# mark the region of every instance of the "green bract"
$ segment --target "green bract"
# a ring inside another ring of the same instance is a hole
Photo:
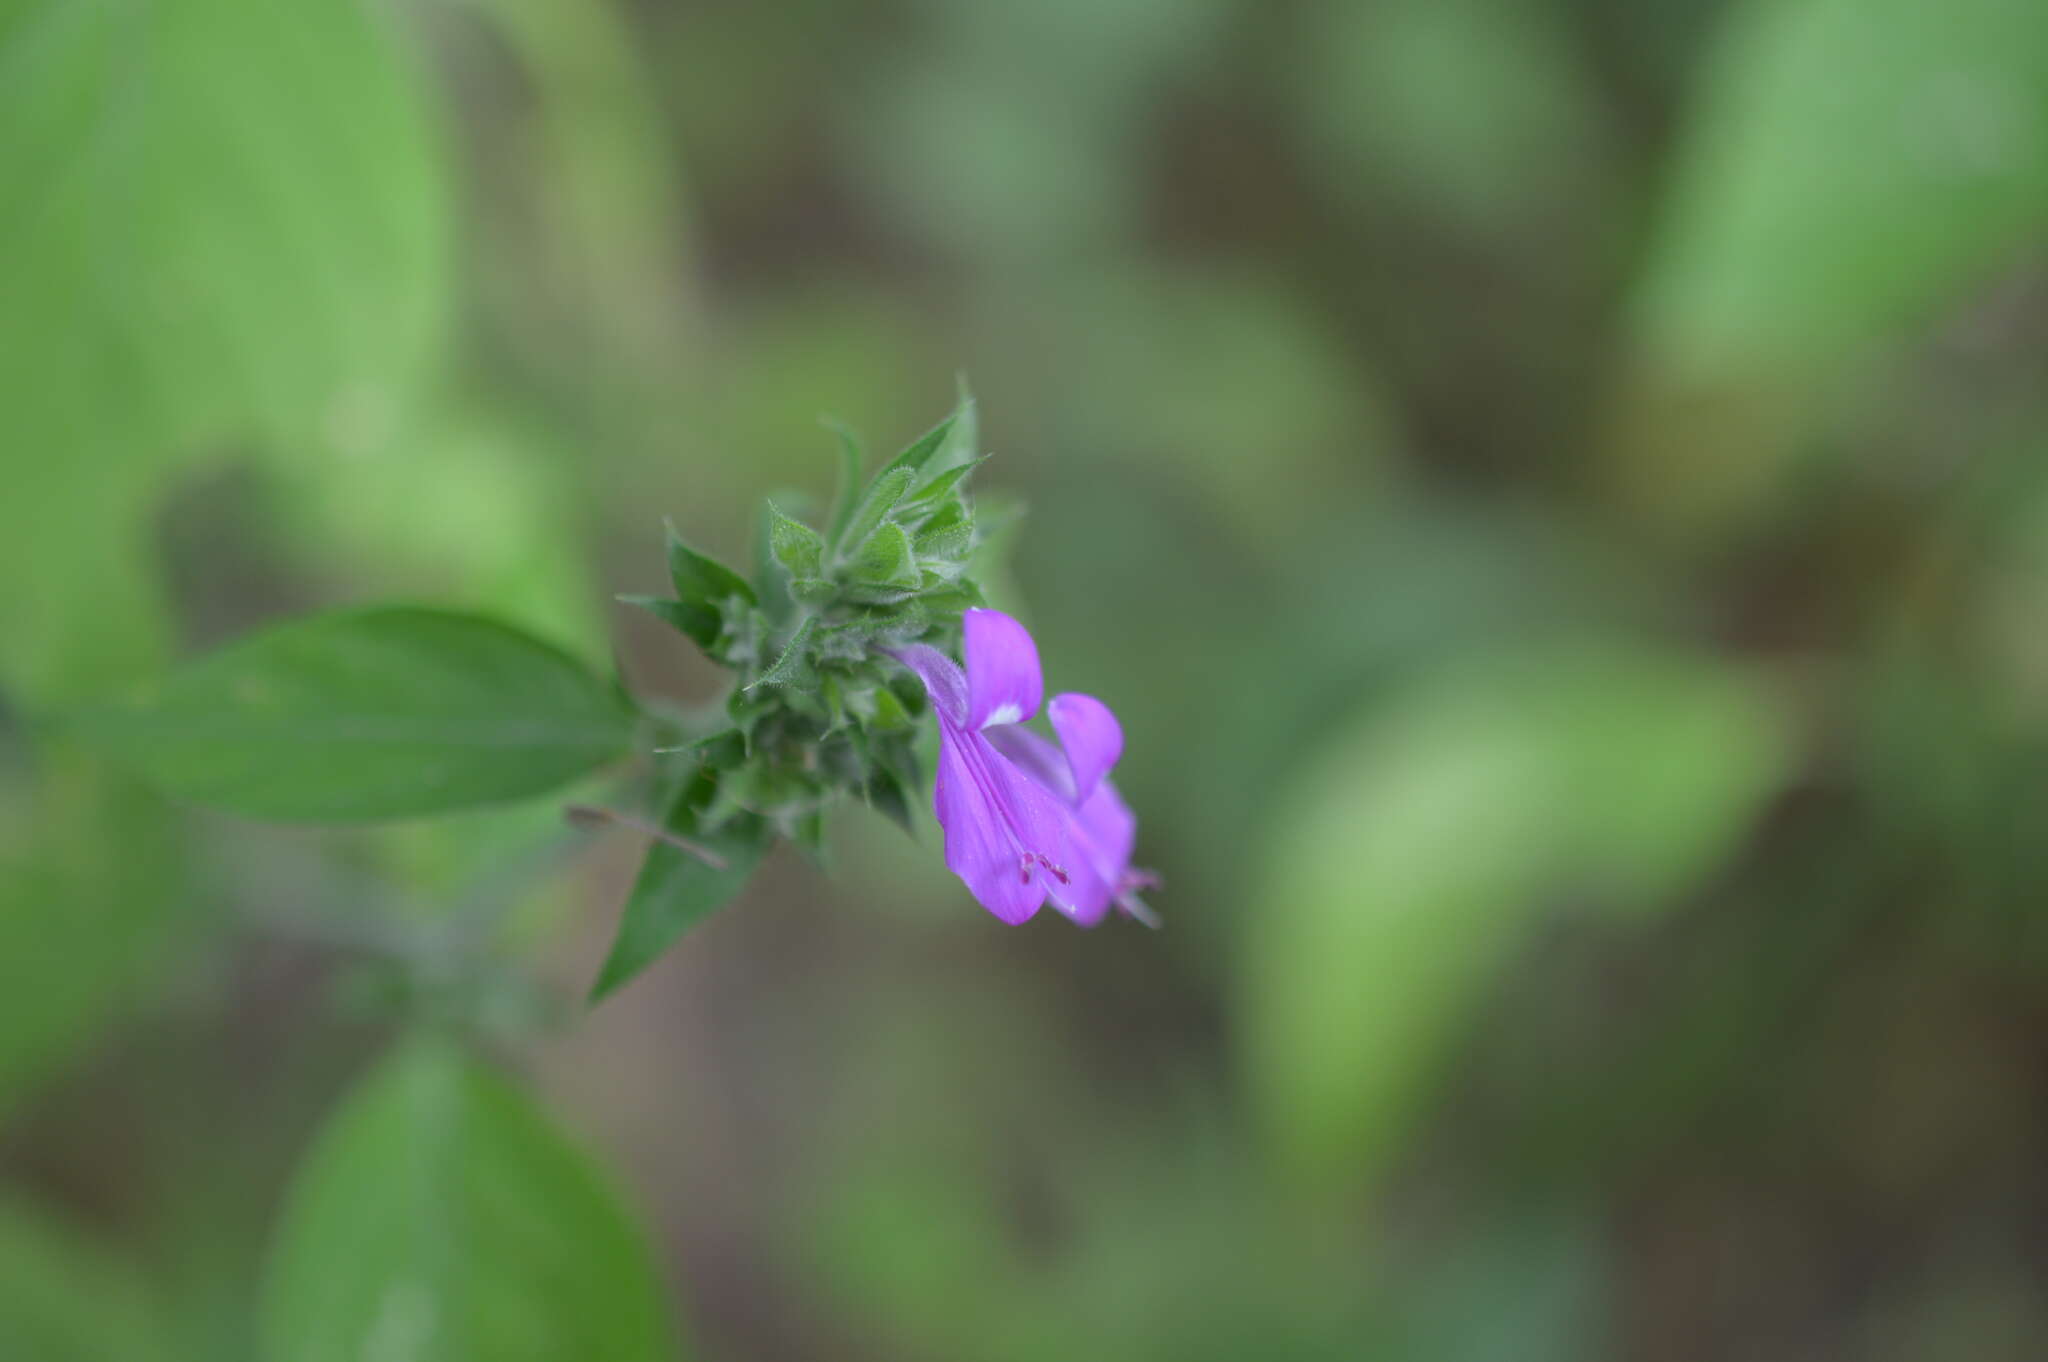
[[[779,773],[786,798],[755,811],[782,822],[815,806],[836,789],[861,790],[871,784],[876,743],[909,743],[909,727],[893,718],[922,709],[921,693],[888,657],[886,650],[916,641],[949,642],[963,610],[981,602],[980,590],[964,576],[976,540],[973,508],[966,495],[966,476],[977,461],[958,457],[953,437],[972,409],[968,401],[868,480],[853,477],[827,534],[769,505],[764,519],[768,548],[762,579],[751,585],[675,540],[672,558],[681,555],[691,570],[674,573],[675,600],[634,598],[696,642],[712,660],[737,672],[740,683],[727,707],[742,764]],[[845,761],[834,760],[840,747],[864,749]],[[884,764],[908,770],[907,760]]]

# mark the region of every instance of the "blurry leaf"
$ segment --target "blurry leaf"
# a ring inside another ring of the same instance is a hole
[[[190,664],[124,702],[79,714],[78,731],[176,796],[254,817],[314,821],[358,821],[433,813],[508,801],[550,790],[624,754],[632,723],[609,688],[567,655],[521,632],[482,617],[410,608],[376,608],[308,617],[264,630]]]
[[[0,8],[0,357],[0,409],[7,411],[11,450],[0,457],[0,576],[12,584],[0,597],[0,679],[34,701],[49,702],[61,689],[129,675],[158,656],[163,634],[145,532],[165,459],[249,434],[356,449],[372,444],[410,399],[438,342],[445,307],[446,199],[425,108],[382,22],[357,0],[286,0],[264,5],[198,0],[163,8],[119,0],[14,0]]]
[[[2048,223],[2048,8],[2029,0],[1752,0],[1731,12],[1690,118],[1663,224],[1642,284],[1643,341],[1688,374],[1769,376],[1779,362],[1825,369],[2003,266]]]
[[[875,1157],[840,1174],[803,1204],[816,1223],[807,1227],[803,1245],[822,1296],[855,1318],[889,1320],[896,1334],[916,1344],[890,1351],[939,1357],[968,1356],[961,1346],[1003,1306],[994,1284],[1017,1279],[1016,1251],[1000,1232],[1004,1218],[984,1182],[961,1160],[899,1150],[893,1157]],[[998,1357],[1044,1355],[1005,1349]]]
[[[519,317],[498,332],[520,340],[539,336],[559,348],[564,324],[574,328],[573,345],[592,353],[594,376],[603,381],[625,359],[654,372],[669,372],[690,343],[696,302],[678,245],[688,236],[677,162],[642,40],[622,6],[610,2],[564,5],[548,0],[467,0],[492,19],[530,81],[533,95],[517,131],[522,165],[532,180],[515,219],[531,215],[545,236],[538,244],[515,241],[500,269],[521,290],[546,291],[549,310]],[[485,249],[511,234],[502,221],[478,240]],[[534,269],[537,254],[551,267]]]
[[[0,1199],[0,1356],[20,1362],[170,1362],[163,1324],[143,1280],[126,1265],[98,1248],[72,1227],[13,1198]]]
[[[96,450],[59,454],[32,430],[16,427],[15,452],[0,455],[0,473],[11,485],[0,507],[0,621],[0,684],[26,707],[39,708],[128,679],[161,659],[169,633],[146,528],[155,479],[145,467],[115,467]]]
[[[845,127],[856,183],[906,231],[972,261],[1005,265],[1020,259],[1074,252],[1118,240],[1139,217],[1139,146],[1123,119],[1101,99],[1043,98],[1047,80],[1067,78],[1067,66],[1043,62],[1032,70],[1007,54],[992,61],[904,60],[875,67]],[[1086,48],[1079,46],[1061,55],[1066,63]]]
[[[1370,1183],[1392,1155],[1493,976],[1523,943],[1528,925],[1555,888],[1589,872],[1644,903],[1669,901],[1726,855],[1784,770],[1776,720],[1750,683],[1696,658],[1612,649],[1578,649],[1472,661],[1338,736],[1281,803],[1267,879],[1248,942],[1241,1016],[1255,1083],[1282,1154],[1297,1170],[1319,1178]]]
[[[1596,98],[1597,85],[1571,40],[1560,11],[1515,0],[1394,0],[1370,5],[1329,3],[1313,6],[1301,31],[1306,79],[1291,83],[1321,154],[1314,161],[1332,186],[1381,212],[1389,185],[1457,228],[1488,239],[1526,236],[1560,220],[1598,226],[1606,179],[1605,115]]]
[[[868,782],[863,792],[866,802],[908,834],[916,835],[911,794],[897,774],[878,764],[873,768]]]
[[[1627,911],[1662,909],[1714,870],[1740,840],[1764,803],[1792,773],[1789,729],[1752,677],[1682,657],[1618,653],[1587,656],[1573,669],[1560,668],[1546,701],[1571,779],[1569,816],[1576,831],[1576,872],[1589,878],[1605,900]]]
[[[797,816],[790,829],[790,841],[800,849],[815,868],[829,874],[832,862],[826,834],[826,826],[822,807]]]
[[[710,765],[701,768],[677,796],[663,824],[669,830],[715,853],[725,864],[717,867],[679,848],[659,841],[651,844],[621,915],[617,935],[589,996],[593,1004],[615,992],[671,947],[687,930],[740,893],[769,845],[769,827],[758,815],[743,812],[708,830],[702,820],[716,793],[718,776]]]
[[[1369,1179],[1389,1159],[1443,1052],[1491,974],[1516,946],[1536,903],[1540,875],[1553,854],[1542,763],[1518,715],[1491,696],[1474,699],[1420,701],[1415,713],[1396,712],[1338,738],[1315,771],[1288,791],[1246,955],[1247,983],[1241,1019],[1258,1094],[1286,1158],[1324,1177]]]
[[[169,940],[185,890],[176,827],[159,799],[111,775],[99,761],[52,742],[38,756],[33,808],[19,823],[0,819],[0,1119],[19,1093],[55,1066],[75,1057],[110,1012],[144,979]]]
[[[2018,263],[2048,228],[2048,7],[2028,0],[1753,0],[1734,9],[1702,77],[1634,303],[1634,354],[1615,404],[1612,456],[1621,490],[1644,509],[1684,528],[1708,529],[1781,491],[1818,413],[1888,347]]]
[[[1289,547],[1299,544],[1306,513],[1301,488],[1314,486],[1332,506],[1371,498],[1386,485],[1401,443],[1390,398],[1331,322],[1325,306],[1282,275],[1259,270],[1211,267],[1125,268],[1082,275],[1059,305],[1086,311],[1093,324],[1052,358],[1073,413],[1078,445],[1141,467],[1147,479],[1171,475],[1205,497],[1219,518],[1239,532]],[[994,505],[978,494],[976,510],[987,534]]]
[[[814,579],[820,577],[825,546],[821,537],[809,526],[790,517],[770,503],[768,507],[772,552],[776,560],[797,580]]]
[[[352,1362],[371,1357],[423,1362],[555,1362],[566,1357],[649,1362],[676,1356],[647,1245],[596,1168],[558,1132],[530,1099],[438,1038],[415,1038],[368,1076],[327,1123],[294,1180],[272,1250],[262,1304],[265,1356],[297,1362]]]
[[[446,201],[425,107],[381,20],[356,0],[287,0],[253,7],[233,0],[193,0],[160,10],[114,0],[15,0],[0,28],[0,297],[0,400],[14,424],[52,442],[44,457],[152,458],[251,430],[352,442],[386,425],[421,375],[443,322]]]
[[[599,663],[610,656],[601,595],[593,575],[573,455],[541,429],[475,403],[434,409],[396,439],[352,452],[352,458],[271,460],[266,468],[278,493],[277,537],[335,588],[327,595],[432,600],[483,611],[568,645],[583,659]]]

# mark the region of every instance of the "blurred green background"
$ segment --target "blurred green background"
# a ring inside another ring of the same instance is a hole
[[[741,0],[0,0],[0,1358],[44,1359],[829,1359],[833,1360],[2035,1359],[2048,1330],[2048,835],[2048,7],[2035,0],[900,0],[883,6]],[[1029,503],[999,600],[1036,628],[1053,687],[1103,695],[1127,724],[1123,773],[1168,929],[997,926],[919,844],[859,808],[837,821],[831,874],[779,852],[748,892],[613,1002],[580,1011],[638,848],[565,831],[558,803],[353,834],[270,828],[172,808],[65,739],[57,715],[255,626],[332,603],[398,599],[497,612],[660,694],[705,699],[715,673],[609,594],[660,585],[660,520],[735,558],[759,496],[826,493],[833,416],[892,450],[948,409],[958,369],[980,395],[986,487]],[[398,1033],[421,1009],[457,1012],[489,1064]]]

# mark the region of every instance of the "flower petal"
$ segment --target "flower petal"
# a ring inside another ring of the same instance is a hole
[[[1059,807],[1036,783],[1008,763],[977,733],[942,723],[940,759],[934,789],[934,813],[945,832],[945,862],[991,913],[1012,926],[1027,921],[1036,911],[1057,879],[1040,857],[1051,860],[1062,852]]]
[[[1003,727],[980,736],[1016,769],[1054,795],[1060,822],[1058,861],[1068,879],[1048,886],[1053,905],[1081,927],[1098,924],[1123,891],[1130,876],[1129,858],[1135,842],[1135,818],[1110,780],[1099,779],[1087,801],[1075,801],[1072,771],[1059,746],[1024,727]]]
[[[1071,767],[1056,744],[1030,729],[1018,726],[1004,726],[989,730],[983,736],[1001,755],[1068,805],[1076,803]]]
[[[1114,888],[1077,856],[1069,861],[1067,884],[1051,884],[1049,896],[1057,909],[1080,927],[1093,927],[1102,921],[1114,899]]]
[[[894,651],[893,656],[919,676],[934,706],[944,718],[956,725],[964,723],[967,711],[968,689],[966,679],[959,666],[935,648],[921,644],[913,644]]]
[[[1037,714],[1043,695],[1041,670],[1035,643],[1020,622],[998,611],[976,608],[963,614],[963,643],[968,685],[968,726],[977,729],[1022,722]]]
[[[1073,802],[1085,805],[1105,775],[1113,768],[1123,752],[1123,734],[1119,723],[1107,705],[1094,697],[1074,692],[1055,696],[1047,706],[1049,719],[1059,735],[1072,776]]]
[[[1135,819],[1110,782],[1102,779],[1089,799],[1078,808],[1066,808],[1061,862],[1068,872],[1068,882],[1050,887],[1055,905],[1077,924],[1088,928],[1102,921],[1112,903],[1120,901],[1131,880],[1129,860],[1135,837]]]
[[[1104,778],[1079,809],[1076,817],[1086,831],[1089,842],[1095,854],[1097,868],[1115,883],[1120,883],[1128,876],[1130,859],[1135,845],[1136,818],[1112,782]]]

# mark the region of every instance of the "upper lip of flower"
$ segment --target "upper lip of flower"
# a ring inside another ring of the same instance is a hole
[[[1122,752],[1122,730],[1108,707],[1091,695],[1060,694],[1044,707],[1061,743],[1057,745],[1017,725],[1035,715],[1042,701],[1042,679],[1035,645],[1021,624],[1001,612],[976,608],[963,614],[964,671],[934,648],[914,644],[892,654],[922,679],[939,720],[942,745],[933,807],[945,833],[947,863],[988,909],[1007,922],[1022,923],[1050,896],[1065,913],[1087,926],[1099,921],[1113,900],[1142,921],[1156,922],[1133,892],[1151,881],[1128,867],[1135,822],[1107,776]]]

